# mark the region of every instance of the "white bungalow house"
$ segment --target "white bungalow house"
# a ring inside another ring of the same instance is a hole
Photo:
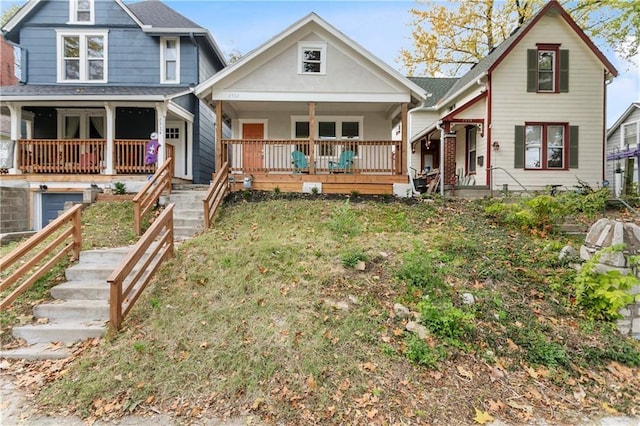
[[[580,179],[596,187],[602,184],[605,174],[605,102],[607,85],[618,72],[557,1],[552,0],[457,81],[434,79],[415,79],[431,96],[429,102],[411,112],[410,142],[413,153],[410,157],[409,168],[420,170],[438,166],[446,189],[470,183],[490,189],[540,190],[554,184],[571,189]],[[439,95],[446,85],[450,86],[444,95]]]
[[[216,170],[227,161],[232,175],[241,179],[251,176],[254,189],[272,189],[277,187],[284,191],[298,192],[312,188],[323,192],[348,193],[356,191],[363,194],[392,193],[394,185],[406,192],[408,188],[407,167],[407,134],[400,134],[398,140],[392,140],[392,128],[399,122],[406,123],[409,110],[425,101],[425,91],[312,12],[265,43],[196,87],[195,93],[216,111],[218,123],[231,121],[232,138],[222,138],[221,127],[217,127]]]

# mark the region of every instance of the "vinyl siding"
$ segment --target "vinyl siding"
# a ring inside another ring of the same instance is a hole
[[[23,27],[34,25],[36,26],[45,24],[46,25],[73,28],[73,27],[86,28],[84,25],[67,25],[69,18],[69,2],[64,0],[42,2],[35,13],[33,13],[22,22]],[[130,17],[115,1],[95,0],[95,9],[94,26],[118,26],[116,27],[130,26],[138,28],[137,24]]]
[[[615,151],[615,149],[623,147],[622,136],[622,125],[635,122],[638,122],[640,127],[640,108],[635,108],[624,121],[616,129],[607,140],[605,159],[605,177],[610,183],[610,185],[613,189],[614,177],[614,170],[618,161],[606,161],[607,156]],[[624,169],[625,160],[620,160],[619,163]],[[633,178],[637,182],[637,173]],[[630,149],[635,148],[630,145]]]
[[[198,156],[194,156],[194,172],[193,177],[194,183],[204,184],[208,184],[212,178],[212,173],[214,172],[215,156],[215,114],[201,101],[199,101],[197,118],[198,126],[194,130],[194,139],[198,141],[198,147],[196,148],[194,143],[194,152],[198,152]]]
[[[500,149],[492,153],[493,165],[509,170],[520,183],[532,189],[543,188],[549,184],[559,184],[570,188],[577,183],[577,178],[584,180],[595,187],[602,181],[603,153],[603,101],[604,97],[603,78],[603,66],[573,30],[559,17],[543,16],[535,27],[527,34],[494,71],[492,78],[492,141],[499,141]],[[579,126],[579,168],[560,171],[529,171],[514,168],[514,126],[523,125],[527,122],[566,123],[572,126]],[[570,50],[569,93],[527,93],[527,49],[536,49],[536,43],[561,43],[560,48]],[[517,183],[503,173],[495,172],[494,177],[494,187],[501,188],[504,183],[517,188]]]

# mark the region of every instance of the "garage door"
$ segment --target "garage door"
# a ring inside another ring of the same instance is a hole
[[[64,208],[65,202],[69,201],[78,202],[82,202],[83,198],[83,193],[42,193],[42,227],[45,227],[50,221],[55,219]]]

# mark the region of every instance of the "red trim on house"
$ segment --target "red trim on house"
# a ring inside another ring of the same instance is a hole
[[[491,189],[493,184],[491,178],[492,156],[491,157],[492,145],[491,135],[492,113],[492,92],[491,94],[492,85],[491,74],[488,74],[487,83],[487,110],[486,117],[487,115],[486,127],[486,136],[487,134],[486,141],[487,158],[486,165],[486,181]]]
[[[602,108],[603,112],[602,131],[602,160],[602,175],[601,180],[604,181],[606,177],[606,137],[607,133],[606,122],[606,110],[607,88],[607,76],[605,71],[603,74],[603,93]]]
[[[576,33],[605,66],[610,74],[614,76],[618,76],[618,72],[615,68],[604,55],[584,32],[575,22],[557,0],[550,0],[534,17],[530,23],[525,28],[516,35],[516,38],[506,50],[502,54],[490,67],[488,71],[489,75],[493,71],[529,31],[547,12],[553,8],[562,16],[567,23]]]
[[[447,121],[452,122],[454,121],[462,123],[467,122],[483,122],[485,119],[456,119],[455,116],[460,113],[472,106],[477,102],[487,96],[487,92],[485,91],[474,98],[460,107],[451,112],[442,118],[441,120],[447,122]],[[481,120],[479,121],[472,121],[474,120]]]

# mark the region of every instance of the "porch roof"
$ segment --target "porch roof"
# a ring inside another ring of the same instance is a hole
[[[60,85],[17,85],[2,87],[2,102],[19,101],[86,101],[90,100],[113,101],[123,100],[132,101],[163,101],[172,99],[192,92],[191,88],[179,87],[169,87],[121,86]]]

